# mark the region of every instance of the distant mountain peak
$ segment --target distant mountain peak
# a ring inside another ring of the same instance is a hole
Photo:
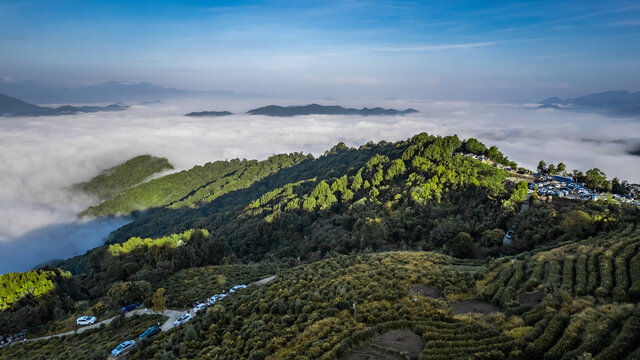
[[[625,90],[610,90],[605,92],[596,93],[575,98],[562,99],[558,97],[554,97],[548,98],[540,102],[541,106],[537,108],[554,108],[552,107],[582,110],[604,112],[609,114],[618,115],[633,116],[640,115],[640,92],[635,93]]]

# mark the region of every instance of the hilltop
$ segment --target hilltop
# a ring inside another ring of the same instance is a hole
[[[355,108],[345,108],[341,106],[326,106],[315,104],[309,104],[311,105],[299,106],[292,106],[282,107],[284,106],[271,105],[250,110],[246,113],[253,115],[260,115],[285,117],[305,115],[360,115],[365,116],[388,115],[404,115],[418,112],[417,110],[411,109],[407,109],[402,111],[393,109],[384,109],[379,107],[371,108],[353,109]]]
[[[166,158],[160,158],[149,155],[140,155],[122,164],[105,170],[97,176],[86,182],[76,184],[72,187],[79,191],[90,193],[96,196],[101,200],[107,200],[128,189],[143,182],[153,175],[166,170],[170,170],[174,168]]]

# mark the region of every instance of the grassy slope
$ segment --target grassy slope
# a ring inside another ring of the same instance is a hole
[[[160,158],[149,155],[142,155],[131,159],[122,164],[104,171],[103,173],[86,182],[79,183],[74,186],[76,189],[96,195],[99,199],[103,200],[110,199],[122,192],[132,187],[141,183],[153,175],[162,171],[173,169],[173,167],[166,158]]]

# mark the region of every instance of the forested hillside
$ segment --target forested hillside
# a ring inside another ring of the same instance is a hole
[[[195,167],[190,170],[168,175],[159,179],[155,179],[137,186],[117,195],[112,199],[86,210],[82,215],[99,216],[125,214],[137,210],[142,210],[154,207],[167,206],[174,208],[185,206],[194,206],[210,202],[222,194],[244,188],[261,179],[279,170],[293,165],[305,160],[307,156],[297,153],[288,155],[277,155],[260,162],[235,159],[230,161],[219,161]]]

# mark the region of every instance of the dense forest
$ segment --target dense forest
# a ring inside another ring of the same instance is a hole
[[[44,334],[70,328],[75,316],[115,314],[121,306],[136,300],[151,308],[154,293],[161,291],[168,307],[183,309],[237,284],[247,284],[273,274],[279,276],[273,283],[248,288],[211,307],[188,324],[136,346],[130,357],[145,359],[211,358],[230,359],[357,358],[358,354],[383,353],[398,359],[410,355],[383,342],[389,331],[402,330],[413,336],[417,353],[410,358],[433,359],[480,358],[567,359],[590,355],[602,359],[615,359],[640,352],[630,345],[640,339],[640,265],[638,235],[639,208],[608,199],[586,202],[565,199],[541,200],[532,195],[524,211],[529,176],[491,165],[495,162],[517,170],[517,165],[493,146],[455,136],[437,137],[422,133],[404,141],[369,143],[355,149],[340,143],[318,158],[299,153],[276,155],[262,161],[236,159],[209,163],[119,190],[113,198],[85,211],[84,215],[130,214],[134,221],[110,234],[107,244],[72,259],[56,262],[59,275],[40,297],[13,291],[13,299],[0,314],[0,324],[5,331],[30,327]],[[34,359],[58,348],[62,354],[68,351],[64,342],[41,342],[27,346]],[[99,359],[112,343],[104,340],[81,355]],[[14,275],[5,282],[18,290],[26,281]],[[26,352],[2,349],[0,357],[18,358]],[[515,231],[509,244],[502,244],[507,231]],[[491,161],[481,161],[464,154],[484,155]],[[105,335],[116,328],[96,330]]]

